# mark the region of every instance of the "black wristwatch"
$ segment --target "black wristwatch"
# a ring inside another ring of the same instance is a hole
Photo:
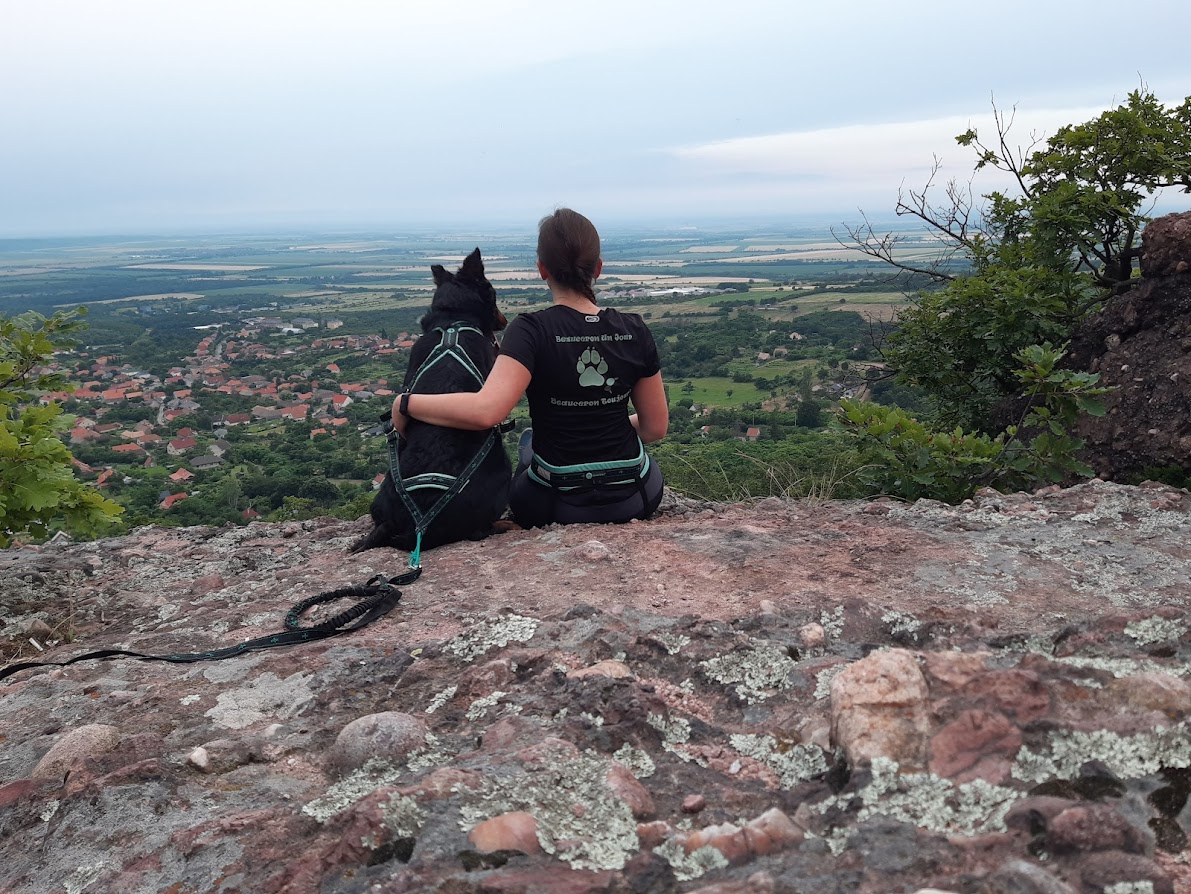
[[[410,418],[409,407],[410,392],[408,391],[402,393],[399,399],[398,408],[399,413],[407,418]]]

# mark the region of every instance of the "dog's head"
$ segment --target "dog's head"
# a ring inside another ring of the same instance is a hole
[[[507,324],[507,320],[498,308],[495,290],[485,276],[480,250],[476,248],[465,260],[457,273],[452,274],[440,265],[433,265],[431,269],[436,287],[430,310],[475,322],[485,329],[493,332],[503,330]]]

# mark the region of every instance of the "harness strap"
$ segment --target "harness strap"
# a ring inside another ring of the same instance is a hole
[[[407,477],[401,480],[406,491],[413,491],[425,489],[432,489],[447,490],[457,477],[440,473],[429,472]]]
[[[423,535],[437,516],[455,495],[463,489],[496,442],[498,429],[493,428],[488,434],[477,453],[459,475],[453,476],[440,473],[425,473],[404,479],[400,473],[398,439],[392,432],[388,438],[389,465],[394,487],[415,525],[415,546],[409,558],[409,568],[420,573],[420,554]],[[406,388],[412,393],[421,376],[434,365],[446,359],[456,359],[483,387],[485,377],[468,354],[459,344],[459,335],[464,332],[471,332],[484,337],[485,333],[479,329],[461,322],[455,322],[447,327],[435,327],[441,339],[417,370]],[[444,491],[425,514],[412,499],[409,492],[424,489],[436,489]]]
[[[463,332],[471,332],[484,337],[484,333],[479,329],[457,321],[446,328],[438,327],[434,330],[440,333],[440,340],[416,372],[413,379],[406,389],[412,392],[421,376],[431,367],[445,359],[455,359],[473,376],[482,387],[485,377],[468,354],[459,345],[459,334]]]
[[[415,548],[410,557],[409,568],[420,570],[420,553],[422,536],[439,513],[443,510],[453,497],[463,489],[490,451],[497,440],[497,429],[489,429],[482,445],[469,463],[449,484],[427,512],[423,512],[414,501],[400,473],[398,441],[396,436],[388,437],[388,447],[391,477],[397,492],[414,522],[416,535]],[[451,476],[428,473],[447,481]]]
[[[399,603],[402,594],[396,585],[411,583],[421,574],[419,568],[394,577],[376,575],[363,586],[352,586],[322,593],[300,601],[287,614],[284,621],[285,631],[245,641],[233,646],[201,652],[156,655],[118,648],[96,650],[62,661],[36,661],[13,664],[0,669],[0,680],[28,668],[48,666],[67,666],[81,661],[125,657],[142,660],[182,663],[224,659],[267,648],[316,641],[357,630],[386,614]],[[301,627],[301,615],[313,606],[346,597],[359,599],[357,604],[324,621],[309,627]]]

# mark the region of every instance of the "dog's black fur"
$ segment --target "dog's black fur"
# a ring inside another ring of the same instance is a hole
[[[497,307],[495,290],[486,278],[479,248],[467,257],[456,275],[435,264],[431,268],[436,288],[429,311],[421,320],[423,333],[413,347],[405,379],[406,390],[442,336],[433,330],[460,322],[474,327],[484,333],[461,332],[458,343],[486,378],[498,353],[493,333],[504,328],[506,319]],[[511,474],[511,464],[499,438],[464,488],[452,498],[423,534],[422,547],[426,549],[464,539],[479,539],[490,533],[507,506]],[[410,418],[399,451],[400,472],[404,478],[429,472],[457,475],[471,462],[489,435],[489,431],[470,431],[434,426]],[[396,491],[389,470],[370,508],[375,528],[351,548],[352,553],[386,545],[412,552],[416,541],[415,523]],[[417,382],[417,393],[476,392],[480,387],[473,374],[455,360],[444,359],[431,366]],[[444,492],[435,488],[410,492],[421,511],[428,511]]]

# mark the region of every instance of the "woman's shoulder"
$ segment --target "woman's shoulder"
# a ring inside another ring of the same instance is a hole
[[[646,326],[644,319],[639,313],[628,312],[619,310],[611,307],[604,307],[601,314],[607,319],[621,321],[626,325],[633,326]]]
[[[620,311],[614,308],[604,308],[602,314],[608,323],[624,331],[638,333],[650,333],[649,326],[640,314]]]
[[[524,311],[518,314],[511,320],[509,325],[511,326],[515,323],[525,326],[540,326],[546,324],[553,317],[557,315],[554,312],[558,309],[556,305],[550,305],[548,306]]]

